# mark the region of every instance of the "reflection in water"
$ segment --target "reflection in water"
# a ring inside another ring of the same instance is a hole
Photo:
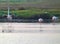
[[[41,28],[40,29],[40,24],[38,23],[1,23],[0,26],[1,30],[0,33],[1,31],[0,36],[0,44],[60,44],[60,29],[57,28],[60,27],[60,25],[56,25],[46,24],[41,24]],[[1,29],[1,27],[2,27],[2,28]],[[3,27],[4,27],[4,28],[3,29]],[[49,28],[50,28],[50,29],[49,30]]]
[[[0,27],[1,31],[0,32],[4,32],[7,33],[5,32],[10,33],[60,33],[60,28],[59,30],[60,26],[59,24],[54,25],[50,24],[45,24],[33,23],[0,23],[1,26]],[[4,27],[4,28],[3,29],[3,27]]]
[[[15,30],[11,29],[13,30],[2,30],[2,33],[60,33],[60,30]]]

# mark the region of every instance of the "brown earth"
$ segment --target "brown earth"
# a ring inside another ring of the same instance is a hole
[[[27,3],[29,4],[25,3],[27,4],[11,4],[9,5],[11,9],[19,9],[21,7],[26,7],[24,8],[31,7],[42,8],[60,8],[60,4],[50,4],[46,3],[42,4],[43,3],[39,4],[35,4]],[[0,4],[0,9],[7,9],[8,5],[7,7],[8,4]]]

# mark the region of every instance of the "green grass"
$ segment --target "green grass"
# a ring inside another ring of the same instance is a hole
[[[27,17],[28,18],[35,15],[45,14],[43,13],[47,12],[51,15],[56,15],[60,17],[60,9],[41,9],[33,8],[29,8],[31,9],[21,10],[14,10],[10,11],[10,13],[15,14],[17,16],[21,16],[25,18]],[[4,15],[5,13],[7,16],[7,11],[1,11],[0,9],[0,16]]]

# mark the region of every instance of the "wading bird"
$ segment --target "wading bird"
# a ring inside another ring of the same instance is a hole
[[[42,17],[41,19],[40,17],[38,20],[39,23],[42,23],[43,21]]]

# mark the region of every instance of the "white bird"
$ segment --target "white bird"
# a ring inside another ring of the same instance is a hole
[[[52,18],[53,23],[54,21],[55,23],[58,19],[58,17],[54,16]]]
[[[7,18],[8,20],[12,20],[12,16],[11,15],[7,15]]]
[[[39,17],[38,22],[42,23],[40,22],[43,22],[43,20],[44,19],[40,18]]]

